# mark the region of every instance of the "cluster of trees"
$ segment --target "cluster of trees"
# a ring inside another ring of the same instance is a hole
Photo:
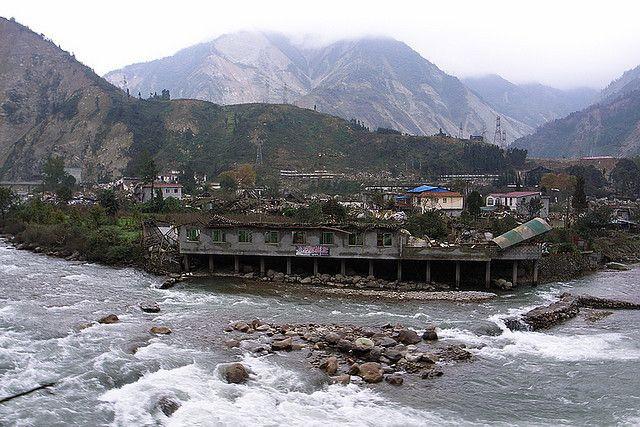
[[[617,163],[613,170],[611,171],[610,178],[617,192],[624,197],[631,197],[633,198],[640,197],[640,167],[636,161],[629,159],[620,159]]]
[[[56,193],[57,200],[66,204],[73,196],[73,192],[75,188],[76,179],[65,171],[64,158],[57,156],[51,156],[46,161],[42,168],[44,189],[47,191],[52,191]]]
[[[232,169],[222,172],[219,176],[220,184],[223,190],[228,191],[233,191],[237,188],[249,188],[255,185],[257,174],[254,168],[251,164],[241,164]]]

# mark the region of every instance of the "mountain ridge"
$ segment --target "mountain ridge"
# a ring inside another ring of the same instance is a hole
[[[299,106],[318,109],[347,119],[356,118],[373,128],[389,127],[413,134],[435,134],[441,129],[457,136],[461,123],[465,134],[476,133],[492,128],[498,113],[486,104],[455,77],[447,74],[402,42],[386,37],[369,37],[340,40],[321,47],[309,48],[294,44],[288,37],[278,33],[250,32],[244,31],[220,36],[212,41],[186,48],[171,56],[143,63],[133,64],[106,74],[105,78],[122,88],[124,80],[133,92],[153,92],[168,88],[174,97],[202,99],[222,104],[264,102],[292,103]],[[531,127],[509,117],[504,117],[503,124],[509,141],[532,131]],[[177,57],[181,57],[180,66],[176,66]]]

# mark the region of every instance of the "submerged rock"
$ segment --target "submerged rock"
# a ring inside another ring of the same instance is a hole
[[[227,383],[240,384],[246,382],[249,377],[249,371],[240,363],[233,363],[229,364],[220,366],[220,373],[222,377]]]
[[[158,409],[162,412],[168,417],[174,413],[180,408],[181,404],[172,398],[167,396],[162,396],[158,401],[156,405]]]
[[[341,375],[331,377],[332,383],[337,384],[348,385],[351,381],[351,376],[348,374],[339,374]]]
[[[113,324],[119,322],[119,319],[117,315],[113,314],[108,314],[110,315],[105,316],[98,320],[99,323],[104,324]]]
[[[399,386],[403,384],[403,379],[402,375],[395,373],[394,374],[390,374],[385,376],[384,378],[386,382],[390,384],[395,386]]]
[[[160,308],[158,304],[155,302],[142,302],[138,305],[142,311],[146,313],[155,313],[160,312]]]

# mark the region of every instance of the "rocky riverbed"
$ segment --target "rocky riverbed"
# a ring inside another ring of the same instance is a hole
[[[640,417],[637,366],[640,356],[640,311],[581,307],[578,316],[547,329],[510,331],[503,320],[553,303],[564,293],[634,302],[640,270],[602,272],[579,281],[515,289],[481,301],[402,300],[317,291],[326,287],[271,281],[192,277],[161,290],[162,279],[133,269],[119,269],[49,257],[0,245],[0,399],[31,391],[0,405],[0,425],[49,425],[53,422],[80,425],[338,425],[457,425],[500,424],[553,425],[563,424],[634,425]],[[378,289],[332,288],[338,291],[378,291]],[[583,300],[585,305],[601,304],[600,300]]]
[[[393,385],[402,385],[405,375],[417,375],[423,379],[435,378],[443,374],[442,366],[453,362],[470,361],[474,357],[464,344],[439,344],[435,325],[427,324],[424,331],[419,332],[398,324],[387,324],[379,328],[331,324],[327,325],[315,324],[287,324],[277,325],[265,323],[256,319],[249,322],[239,321],[230,324],[225,330],[234,337],[225,341],[225,347],[247,349],[253,353],[262,355],[279,351],[305,351],[305,356],[309,364],[325,372],[333,382],[344,384],[355,382],[377,383],[384,380]]]

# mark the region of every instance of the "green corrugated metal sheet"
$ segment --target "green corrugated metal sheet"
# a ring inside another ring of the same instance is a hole
[[[535,218],[501,235],[494,238],[493,241],[502,249],[509,247],[551,230],[552,228],[543,218]]]

